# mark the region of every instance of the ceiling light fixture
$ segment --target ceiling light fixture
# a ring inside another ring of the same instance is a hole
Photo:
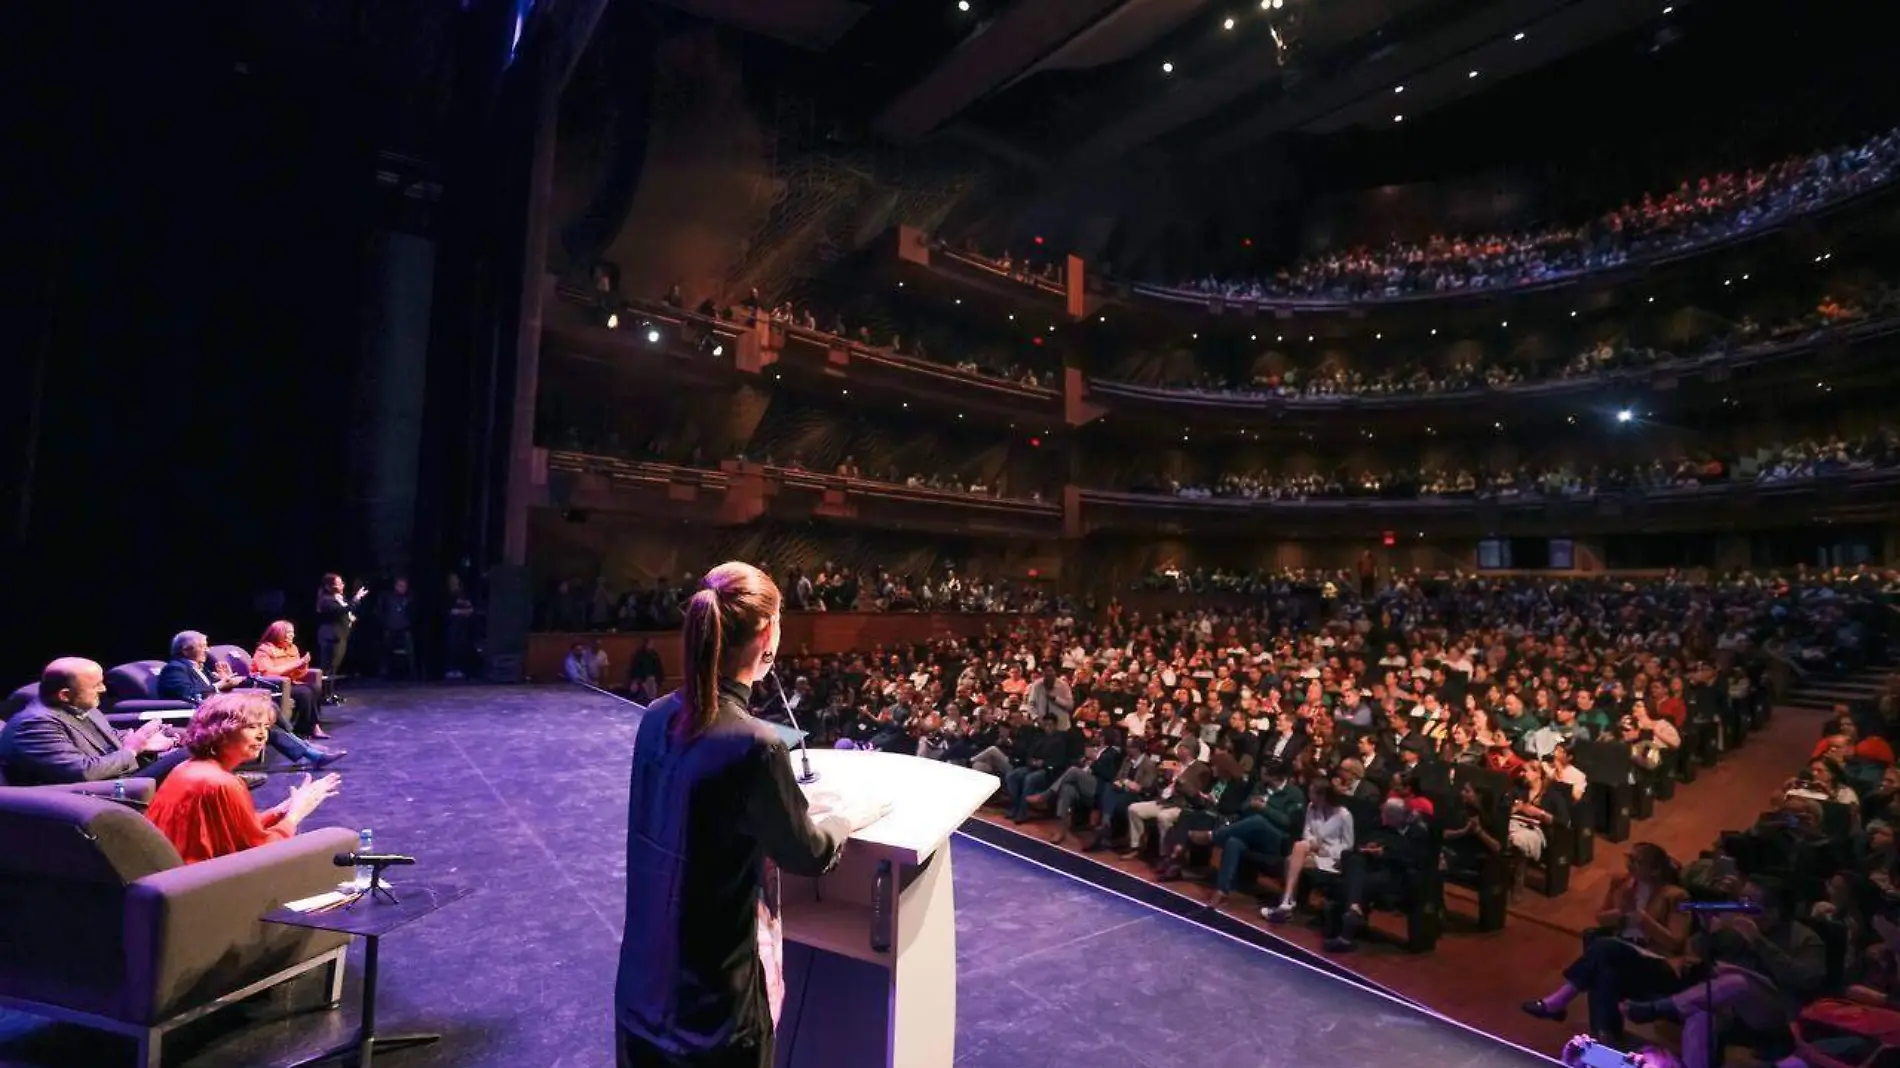
[[[1396,123],[1402,123],[1404,120],[1404,114],[1395,114],[1392,119]]]
[[[1170,74],[1174,71],[1174,66],[1171,61],[1164,61],[1160,68],[1164,74]]]
[[[1222,25],[1223,30],[1229,31],[1233,30],[1236,24],[1235,20],[1231,17],[1227,17],[1224,21]]]
[[[1479,75],[1479,70],[1473,69],[1468,72],[1467,79],[1476,79]]]
[[[1526,32],[1520,31],[1514,35],[1513,40],[1517,42],[1523,41],[1526,37]]]

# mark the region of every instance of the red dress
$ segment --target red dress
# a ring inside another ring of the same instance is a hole
[[[148,818],[174,846],[186,864],[207,860],[291,837],[295,829],[283,823],[278,812],[259,814],[245,783],[212,759],[193,759],[178,766],[165,777],[148,809]]]

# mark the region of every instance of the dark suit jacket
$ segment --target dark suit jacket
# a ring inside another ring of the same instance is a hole
[[[698,738],[681,741],[673,728],[684,707],[678,692],[660,698],[642,714],[630,777],[625,928],[616,988],[616,1016],[622,1029],[666,1050],[707,1050],[759,1044],[771,1037],[773,1026],[756,938],[759,903],[779,908],[777,871],[808,877],[822,875],[836,863],[850,834],[849,822],[836,816],[813,822],[784,744],[770,726],[747,713],[749,686],[726,679],[720,683],[717,720]]]
[[[123,777],[139,768],[138,754],[122,750],[122,734],[111,726],[98,708],[80,714],[64,708],[49,708],[36,700],[9,720],[0,735],[0,766],[4,766],[8,783],[18,786],[48,785],[107,780]]]
[[[353,625],[355,603],[344,596],[327,592],[319,595],[316,604],[316,613],[319,618],[319,638],[337,639],[348,635]]]
[[[1277,732],[1266,734],[1261,741],[1257,762],[1263,762],[1276,759],[1290,766],[1309,744],[1310,738],[1304,731],[1296,730],[1287,739],[1283,749],[1276,757],[1275,750],[1280,744],[1282,736]]]
[[[216,693],[216,687],[207,674],[200,671],[195,663],[187,659],[174,659],[167,662],[159,673],[156,685],[157,695],[160,699],[188,701],[196,705]]]

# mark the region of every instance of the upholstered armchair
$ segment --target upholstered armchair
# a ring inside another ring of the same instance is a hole
[[[160,1068],[163,1037],[183,1024],[309,971],[328,967],[327,1000],[333,1007],[340,998],[347,936],[260,922],[260,916],[286,903],[333,890],[340,876],[331,858],[354,847],[356,835],[342,827],[313,830],[287,840],[186,866],[168,841],[138,812],[112,801],[61,790],[0,788],[0,1006],[128,1036],[138,1042],[138,1068]]]
[[[112,725],[121,728],[136,728],[146,720],[156,718],[174,722],[181,722],[189,719],[194,707],[190,702],[158,698],[157,692],[158,675],[165,662],[157,660],[140,660],[116,666],[106,671],[105,712]]]

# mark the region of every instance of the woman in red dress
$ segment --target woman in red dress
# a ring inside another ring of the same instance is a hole
[[[173,845],[187,865],[292,837],[310,814],[337,791],[340,781],[335,773],[314,781],[306,773],[285,801],[264,813],[257,812],[248,787],[234,773],[237,767],[258,757],[268,742],[270,727],[276,722],[276,709],[268,694],[253,689],[214,695],[198,708],[186,730],[183,743],[194,758],[178,766],[162,783],[148,810],[148,818]]]

